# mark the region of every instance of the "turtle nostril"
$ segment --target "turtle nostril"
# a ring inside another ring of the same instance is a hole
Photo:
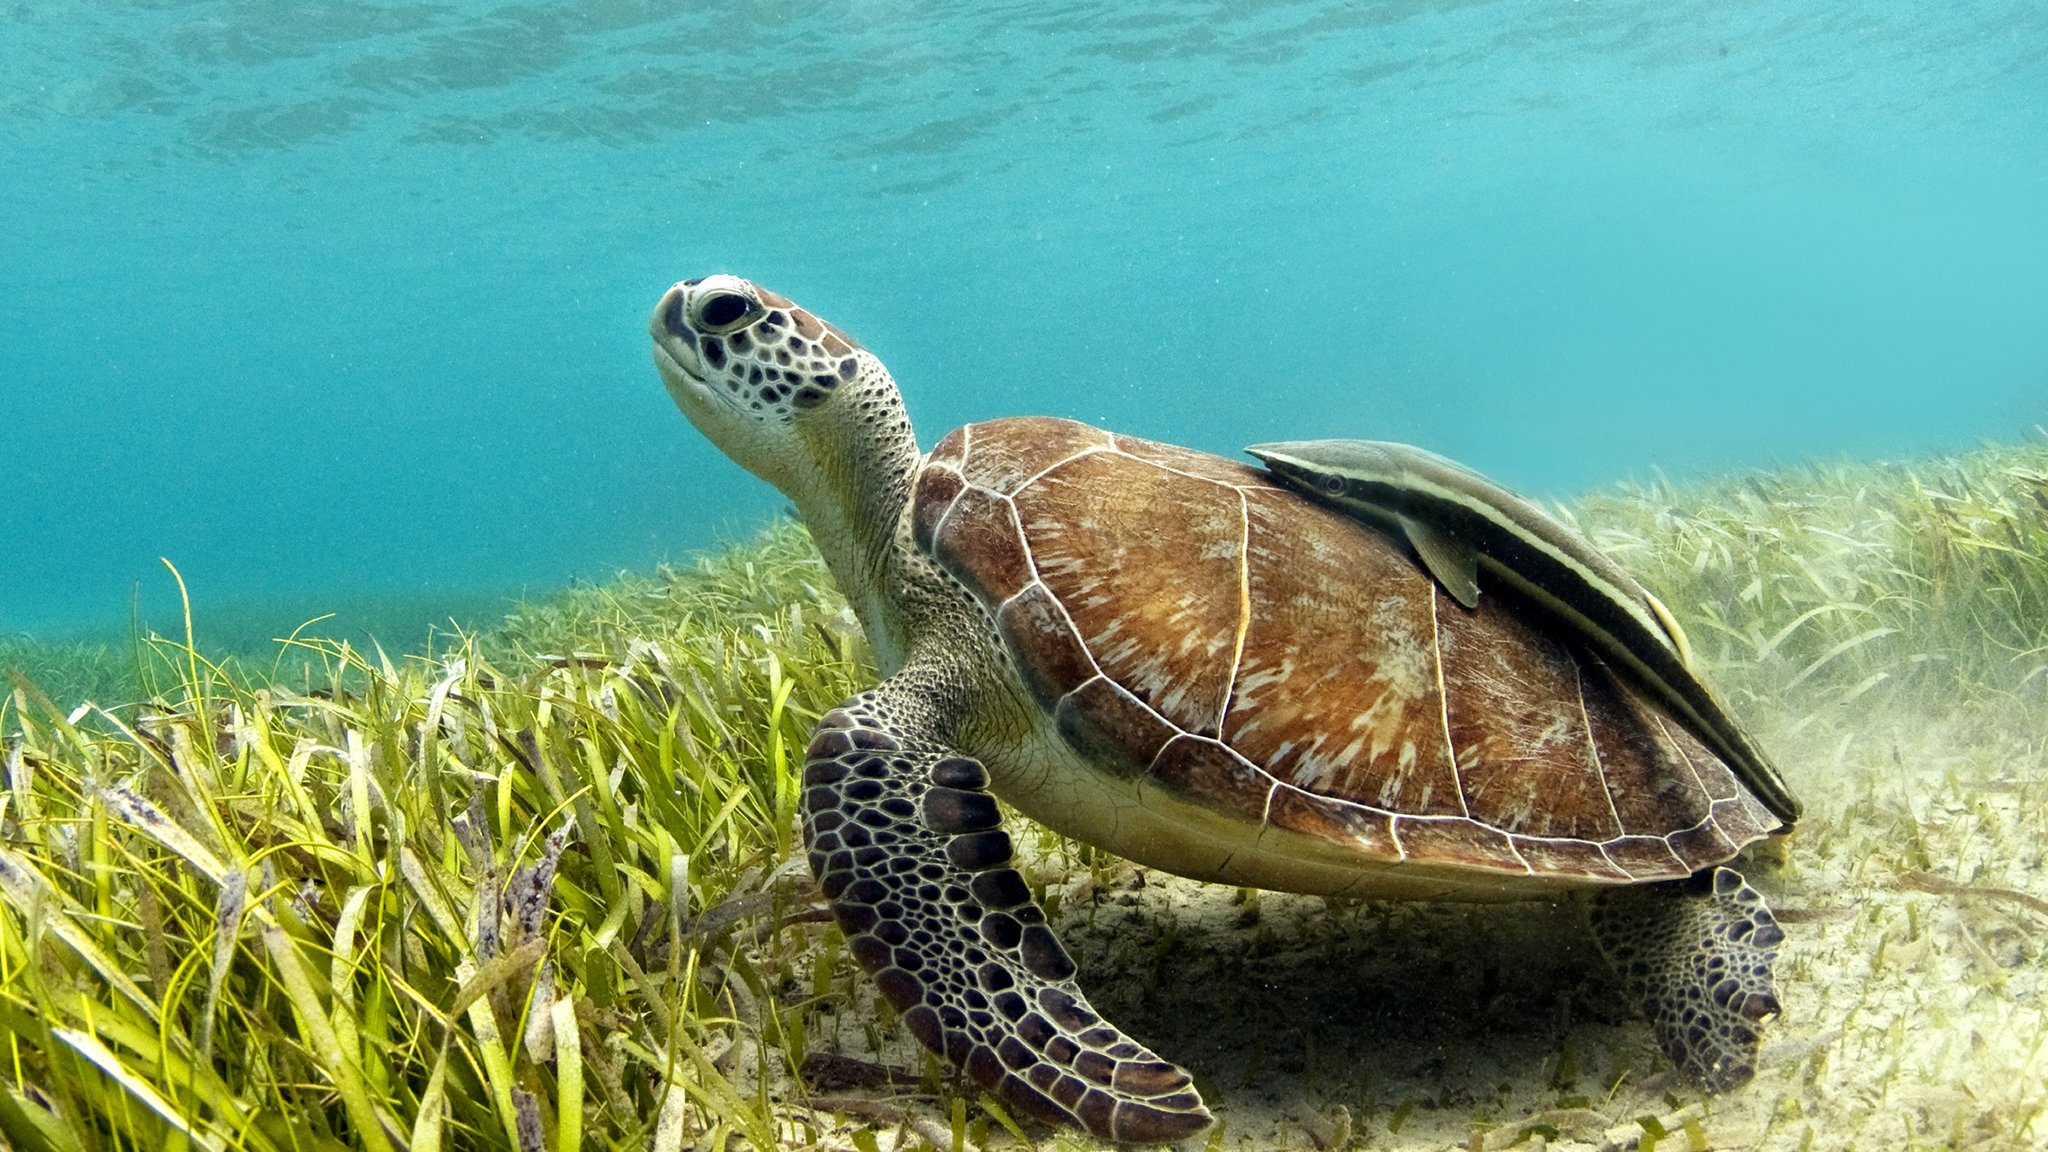
[[[662,328],[668,328],[669,336],[688,336],[691,327],[682,320],[682,286],[670,288],[662,300]]]
[[[657,310],[662,327],[671,335],[682,340],[694,348],[696,344],[695,336],[684,318],[684,293],[681,286],[670,288]]]

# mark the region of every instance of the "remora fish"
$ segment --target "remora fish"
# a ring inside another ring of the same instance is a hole
[[[1245,449],[1290,485],[1355,517],[1405,537],[1432,576],[1465,608],[1477,605],[1481,568],[1550,612],[1629,680],[1649,692],[1717,754],[1775,815],[1790,825],[1801,811],[1779,774],[1697,673],[1685,634],[1665,606],[1585,538],[1528,501],[1460,464],[1411,445],[1357,439],[1265,443]]]

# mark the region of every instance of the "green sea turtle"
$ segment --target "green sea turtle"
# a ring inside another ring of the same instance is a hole
[[[995,794],[1029,818],[1142,863],[1200,880],[1313,894],[1492,901],[1588,890],[1594,937],[1678,1068],[1716,1091],[1749,1079],[1761,1025],[1778,1012],[1770,971],[1782,934],[1759,895],[1725,864],[1746,845],[1789,826],[1679,720],[1569,633],[1517,613],[1502,595],[1461,607],[1396,539],[1245,464],[1054,418],[1017,418],[960,427],[921,455],[897,387],[882,363],[839,329],[751,282],[720,274],[672,286],[651,317],[655,360],[671,396],[700,432],[795,503],[868,636],[886,679],[821,718],[804,769],[804,830],[811,866],[854,955],[917,1039],[1017,1110],[1121,1141],[1179,1140],[1211,1122],[1188,1074],[1102,1020],[1074,981],[1075,968],[1015,869]]]

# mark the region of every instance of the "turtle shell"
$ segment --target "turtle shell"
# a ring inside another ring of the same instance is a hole
[[[916,541],[988,609],[1030,696],[1055,719],[1059,734],[1101,771],[1143,781],[1255,830],[1263,823],[1333,843],[1375,862],[1411,862],[1460,871],[1616,884],[1679,878],[1726,859],[1781,825],[1712,752],[1589,653],[1565,642],[1500,595],[1463,609],[1392,538],[1286,491],[1262,471],[1226,459],[1045,417],[967,425],[942,440],[919,476],[912,513]]]

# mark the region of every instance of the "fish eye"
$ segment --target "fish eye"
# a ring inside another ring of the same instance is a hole
[[[758,316],[762,310],[758,304],[742,294],[730,292],[715,292],[705,297],[696,307],[698,326],[705,331],[715,334],[723,334],[743,326]]]
[[[1333,495],[1339,495],[1343,493],[1346,487],[1346,480],[1341,476],[1333,474],[1325,476],[1322,482],[1322,486],[1327,493]]]

